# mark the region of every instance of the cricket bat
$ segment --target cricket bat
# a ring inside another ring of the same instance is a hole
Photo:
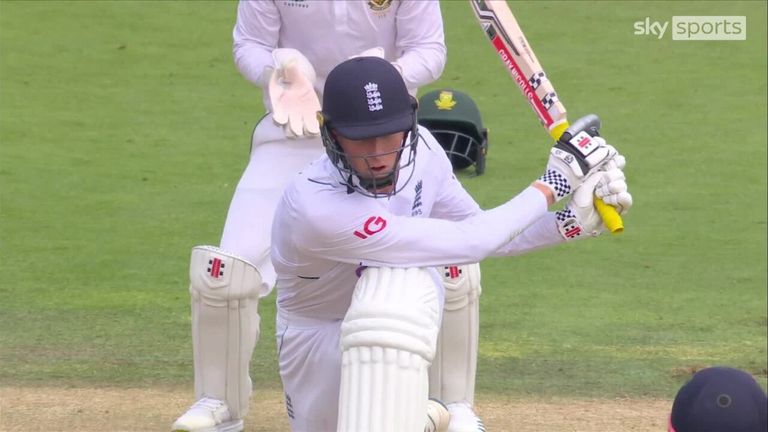
[[[556,142],[569,127],[565,106],[559,101],[556,91],[546,75],[505,0],[470,0],[473,11],[485,33],[511,75],[543,125]],[[595,206],[607,228],[613,233],[623,232],[623,222],[616,209],[599,199],[595,199]]]

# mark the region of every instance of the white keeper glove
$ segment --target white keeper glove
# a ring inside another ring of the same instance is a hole
[[[293,48],[277,48],[272,53],[275,65],[269,81],[269,94],[272,107],[272,114],[274,122],[283,127],[287,137],[292,138],[306,136],[317,136],[320,132],[317,113],[321,109],[319,100],[314,88],[316,77],[315,70],[303,54]]]
[[[579,187],[577,187],[571,199],[563,210],[556,212],[556,217],[559,231],[566,240],[570,240],[592,236],[598,236],[606,229],[600,216],[594,206],[595,197],[602,199],[605,203],[614,206],[620,215],[625,215],[631,207],[633,202],[632,197],[628,190],[623,171],[625,164],[625,158],[617,153],[612,159],[606,162],[600,170],[590,172]]]
[[[580,132],[567,142],[561,140],[551,149],[550,156],[544,173],[537,181],[547,187],[553,192],[556,202],[567,196],[581,184],[587,175],[598,169],[617,154],[616,148],[605,143],[604,139],[598,136],[592,137],[586,132]]]

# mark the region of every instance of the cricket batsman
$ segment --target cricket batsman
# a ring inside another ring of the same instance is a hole
[[[429,400],[429,368],[434,361],[447,298],[445,283],[435,267],[474,264],[489,256],[512,256],[576,239],[597,236],[606,229],[594,208],[594,196],[616,203],[622,213],[633,204],[623,175],[624,158],[599,136],[581,137],[579,142],[560,142],[552,148],[543,174],[510,200],[490,210],[482,210],[456,179],[445,151],[426,128],[417,125],[417,102],[409,93],[403,77],[392,63],[377,57],[359,57],[342,62],[329,73],[324,86],[320,128],[326,154],[297,176],[283,193],[273,220],[271,258],[277,274],[277,334],[280,374],[286,396],[292,430],[352,432],[386,430],[413,432],[447,429],[444,415]],[[567,198],[564,209],[553,213],[547,208]]]

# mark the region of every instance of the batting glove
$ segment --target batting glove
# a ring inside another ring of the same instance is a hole
[[[273,51],[273,57],[276,68],[272,71],[269,83],[269,94],[272,107],[272,114],[274,122],[283,127],[287,137],[292,138],[306,136],[318,136],[320,131],[316,113],[321,110],[319,99],[314,89],[314,83],[317,77],[314,69],[305,56],[295,49],[285,48],[280,48]]]
[[[595,190],[595,196],[617,209],[618,213],[623,216],[627,213],[633,204],[632,197],[628,190],[625,177],[623,170],[626,164],[625,157],[617,153],[614,157],[606,162],[600,169],[606,173],[601,182],[599,182]]]
[[[545,173],[537,180],[551,189],[557,202],[569,194],[578,187],[589,173],[601,166],[617,154],[615,148],[607,144],[604,139],[598,136],[592,136],[585,132],[580,132],[567,141],[560,139],[551,150]]]
[[[598,236],[606,229],[600,216],[594,206],[595,197],[599,198],[608,204],[614,206],[621,215],[626,214],[633,204],[632,197],[628,191],[623,170],[624,156],[618,155],[606,163],[606,168],[589,173],[584,181],[575,191],[571,199],[563,210],[556,212],[556,218],[559,231],[566,240],[571,240],[591,236]]]

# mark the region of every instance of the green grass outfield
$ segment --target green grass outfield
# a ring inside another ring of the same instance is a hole
[[[217,244],[231,195],[247,160],[251,127],[262,113],[260,92],[238,75],[230,55],[235,2],[1,1],[0,13],[0,385],[191,386],[192,368],[187,276],[189,249],[196,244]],[[670,397],[693,369],[721,363],[747,369],[766,385],[766,261],[766,2],[513,2],[513,9],[573,118],[595,111],[603,117],[604,135],[628,157],[627,173],[635,202],[623,235],[580,242],[518,258],[486,260],[483,265],[482,319],[478,391],[489,394],[583,397]],[[440,85],[462,89],[476,98],[492,135],[486,176],[462,176],[466,186],[484,207],[496,206],[519,191],[541,171],[547,156],[548,138],[481,33],[465,1],[443,2],[449,57]],[[633,34],[636,20],[669,21],[676,15],[747,15],[747,41],[681,42]],[[262,302],[263,328],[252,369],[256,385],[279,388],[274,345],[274,296]]]

